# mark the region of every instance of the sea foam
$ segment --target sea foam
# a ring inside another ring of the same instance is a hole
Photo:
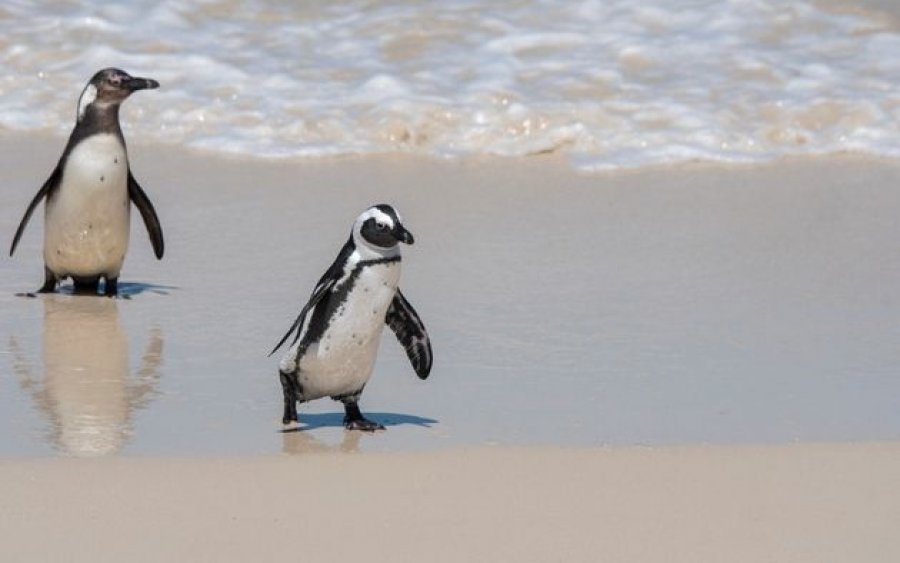
[[[688,161],[757,162],[789,155],[850,151],[900,156],[900,32],[885,15],[828,11],[809,1],[751,0],[585,0],[579,1],[463,0],[439,3],[400,1],[321,3],[281,3],[268,0],[134,1],[115,4],[81,5],[55,1],[9,2],[0,9],[0,128],[24,131],[50,130],[63,136],[70,130],[80,89],[96,70],[111,65],[160,80],[162,89],[138,95],[124,107],[126,133],[141,140],[258,157],[287,157],[404,152],[441,156],[484,154],[513,156],[559,152],[582,170],[615,169]]]

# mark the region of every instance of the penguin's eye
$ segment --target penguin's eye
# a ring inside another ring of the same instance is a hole
[[[376,222],[376,230],[380,231],[381,232],[385,231],[388,229],[387,225],[386,225],[382,223]]]

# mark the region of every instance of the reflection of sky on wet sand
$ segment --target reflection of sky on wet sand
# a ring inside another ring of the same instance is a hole
[[[42,300],[44,307],[42,360],[39,364],[26,357],[15,336],[10,341],[14,357],[13,367],[22,388],[32,399],[39,412],[49,425],[47,440],[63,453],[79,456],[100,456],[118,452],[131,437],[133,411],[146,405],[153,397],[160,375],[159,369],[162,359],[163,339],[160,330],[152,331],[137,370],[132,374],[129,368],[128,338],[120,323],[117,300],[99,297],[48,296]],[[40,375],[30,366],[41,366],[44,370]]]
[[[267,357],[334,254],[360,204],[381,200],[397,202],[418,240],[404,252],[403,288],[432,334],[436,366],[426,382],[416,378],[397,340],[387,332],[360,409],[389,430],[359,439],[360,452],[427,450],[498,444],[571,446],[896,440],[900,426],[900,346],[900,260],[896,260],[900,198],[897,164],[840,160],[735,169],[662,170],[600,178],[567,174],[547,160],[463,165],[387,159],[303,164],[304,189],[296,189],[296,166],[194,159],[178,161],[199,183],[189,189],[170,181],[168,167],[150,168],[146,184],[158,186],[162,206],[173,253],[156,263],[138,223],[127,276],[142,283],[124,287],[130,299],[96,305],[98,319],[53,321],[53,306],[71,314],[81,298],[62,295],[25,299],[13,294],[36,286],[40,236],[32,230],[15,260],[0,260],[0,456],[41,455],[63,450],[61,431],[75,432],[70,413],[57,404],[76,393],[45,367],[42,346],[78,355],[53,326],[83,325],[89,331],[125,332],[105,339],[112,358],[93,359],[116,377],[103,402],[109,425],[119,429],[120,452],[131,455],[272,455],[303,437],[282,435],[278,357]],[[139,366],[155,325],[165,334],[165,375],[151,385],[157,393],[146,410],[134,407]],[[313,438],[334,446],[344,441],[341,404],[325,399],[301,406],[301,423]],[[1,225],[13,232],[25,197],[0,192]],[[378,412],[437,420],[430,426],[409,423],[391,426]],[[12,175],[20,149],[3,153]],[[31,140],[32,153],[59,156]],[[18,362],[9,343],[13,336],[24,360]]]

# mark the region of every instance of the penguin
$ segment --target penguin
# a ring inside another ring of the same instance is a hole
[[[108,296],[118,295],[118,280],[128,246],[130,230],[130,201],[137,207],[147,228],[155,255],[159,259],[163,257],[164,245],[162,230],[154,207],[130,170],[125,142],[119,121],[119,105],[135,91],[159,88],[157,80],[131,76],[120,69],[107,68],[97,72],[86,85],[79,98],[76,123],[56,167],[29,204],[15,234],[10,249],[11,257],[36,206],[45,199],[44,249],[45,280],[38,293],[53,293],[58,283],[68,277],[73,279],[76,293],[97,293],[101,276],[105,280],[104,293]]]
[[[423,380],[429,376],[433,361],[430,338],[418,314],[399,289],[401,266],[400,243],[413,244],[413,235],[405,228],[397,211],[389,205],[381,204],[369,208],[356,218],[349,238],[330,267],[322,276],[291,327],[268,356],[277,351],[294,332],[292,346],[279,363],[279,372],[284,400],[283,424],[298,422],[297,403],[328,397],[343,403],[345,410],[344,425],[349,430],[374,431],[384,429],[382,425],[367,419],[360,412],[358,401],[372,373],[384,325],[389,326],[403,346],[418,377]]]

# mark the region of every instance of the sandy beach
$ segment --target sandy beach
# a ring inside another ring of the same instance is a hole
[[[69,282],[57,294],[31,296],[43,281],[43,209],[39,207],[12,257],[0,259],[0,562],[317,561],[728,563],[900,562],[900,8],[895,0],[11,3],[0,9],[0,241],[9,244],[29,201],[54,168],[77,114],[77,137],[87,170],[74,174],[94,185],[121,187],[123,155],[111,138],[80,137],[86,126],[113,132],[120,115],[130,169],[154,204],[165,236],[165,258],[156,259],[136,210],[117,299],[73,294]],[[416,243],[404,248],[400,287],[428,327],[436,360],[427,381],[419,381],[391,331],[386,332],[359,408],[386,430],[372,433],[345,430],[341,405],[325,398],[299,407],[299,424],[283,426],[277,355],[268,356],[346,239],[355,216],[373,204],[394,204]],[[95,219],[78,223],[78,237],[106,228]]]
[[[896,444],[820,444],[760,447],[625,448],[619,449],[464,449],[425,454],[312,455],[291,458],[38,460],[0,462],[0,489],[5,507],[0,515],[5,561],[238,561],[284,559],[327,561],[486,561],[735,562],[783,561],[819,563],[852,561],[891,562],[900,557],[896,526],[900,518],[900,447]]]
[[[4,560],[242,561],[285,556],[336,562],[358,557],[373,561],[895,561],[900,554],[895,528],[900,519],[900,386],[895,378],[900,307],[899,163],[845,155],[744,167],[694,165],[612,174],[578,174],[552,157],[447,161],[397,156],[288,162],[227,159],[133,144],[131,165],[160,210],[169,253],[158,263],[136,220],[120,300],[71,296],[15,297],[40,283],[40,220],[31,226],[15,258],[0,262],[1,405],[9,423],[0,433],[0,485],[6,508],[0,512]],[[432,331],[437,359],[431,380],[419,383],[397,344],[385,338],[375,377],[363,397],[363,409],[389,429],[371,436],[342,430],[338,405],[324,400],[302,408],[303,431],[282,433],[275,359],[266,356],[339,246],[355,213],[378,200],[400,208],[418,242],[406,251],[402,286]],[[54,163],[61,140],[36,136],[4,136],[0,159],[7,180],[0,194],[0,231],[11,234],[33,190]]]

